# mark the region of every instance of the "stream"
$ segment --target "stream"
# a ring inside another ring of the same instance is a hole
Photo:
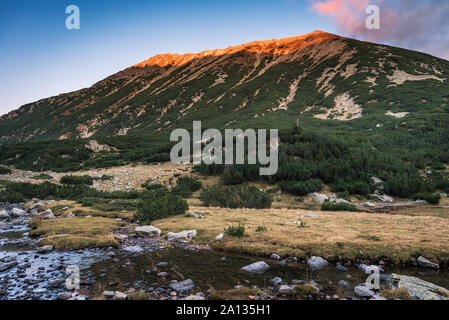
[[[320,288],[321,294],[320,299],[333,299],[342,298],[355,299],[354,287],[366,281],[367,275],[354,266],[346,265],[347,272],[339,272],[333,263],[319,271],[312,272],[305,261],[290,261],[285,264],[269,258],[259,258],[200,249],[186,245],[169,247],[153,245],[151,250],[137,253],[114,248],[75,250],[62,252],[52,250],[44,252],[38,248],[37,241],[28,237],[28,218],[20,218],[10,221],[0,221],[0,300],[49,300],[64,299],[83,300],[99,296],[104,290],[125,292],[142,291],[149,293],[152,299],[182,299],[193,293],[206,298],[211,290],[227,290],[239,286],[262,288],[275,291],[271,279],[278,277],[285,283],[304,283],[312,280]],[[382,266],[385,270],[383,278],[393,273],[416,277],[449,289],[449,270],[432,271],[409,267],[405,268]],[[66,279],[71,275],[66,272],[68,266],[75,266],[79,269],[80,279],[80,290],[68,290],[65,285]],[[180,282],[191,278],[196,287],[188,293],[175,294],[169,285],[176,281]],[[271,267],[262,274],[252,274],[240,268],[264,259]],[[338,283],[343,280],[350,286],[346,289]]]

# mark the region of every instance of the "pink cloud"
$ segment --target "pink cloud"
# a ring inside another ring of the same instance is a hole
[[[448,59],[449,35],[449,1],[445,0],[391,0],[387,1],[381,0],[309,0],[312,10],[323,16],[331,18],[335,23],[338,33],[367,41],[378,42],[394,45],[425,52]],[[381,30],[370,30],[366,28],[365,23],[367,16],[365,10],[370,5],[376,5],[380,8]]]

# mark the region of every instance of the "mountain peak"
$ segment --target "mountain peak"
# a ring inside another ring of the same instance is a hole
[[[242,51],[259,54],[286,55],[308,46],[315,45],[322,42],[340,38],[339,36],[319,30],[312,31],[314,32],[303,35],[278,39],[260,40],[247,43],[222,49],[208,50],[197,53],[177,54],[161,54],[154,56],[149,59],[135,65],[132,67],[141,68],[155,66],[165,67],[168,66],[180,66],[190,62],[196,59],[201,59],[207,57],[213,57],[231,55]]]

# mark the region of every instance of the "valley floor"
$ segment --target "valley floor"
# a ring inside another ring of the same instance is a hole
[[[332,261],[382,261],[394,264],[416,264],[416,258],[421,255],[431,260],[445,264],[449,261],[449,199],[443,198],[441,206],[422,205],[414,204],[410,206],[400,207],[386,213],[352,212],[321,212],[317,206],[308,202],[297,202],[294,197],[284,194],[275,196],[272,209],[257,210],[241,209],[208,208],[202,207],[197,194],[189,200],[190,212],[197,211],[205,218],[200,219],[186,216],[177,216],[155,222],[154,225],[162,230],[163,234],[185,230],[198,230],[198,236],[192,241],[218,249],[260,256],[269,256],[273,253],[283,256],[294,256],[301,258],[320,256]],[[111,244],[117,245],[119,240],[109,237],[113,229],[124,224],[130,224],[134,211],[84,207],[73,201],[54,202],[50,207],[56,215],[65,216],[71,214],[72,218],[61,220],[47,220],[33,233],[47,237],[42,243],[51,244],[60,249],[79,248],[86,246],[107,246]],[[77,175],[89,174],[93,176],[111,175],[114,179],[105,181],[97,180],[94,187],[100,190],[119,190],[140,189],[143,182],[150,180],[156,183],[168,184],[177,176],[190,171],[190,167],[164,164],[157,166],[130,166],[73,173]],[[13,174],[0,177],[6,180],[40,182],[32,179],[37,173],[14,170]],[[245,225],[245,235],[239,238],[226,235],[220,240],[215,240],[228,226]],[[217,178],[200,177],[204,186],[217,183]],[[57,182],[62,174],[49,173]],[[92,230],[92,224],[98,225]],[[269,188],[261,184],[261,188]],[[115,219],[121,219],[120,223]]]

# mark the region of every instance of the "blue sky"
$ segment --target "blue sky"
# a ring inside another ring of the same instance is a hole
[[[310,15],[309,6],[305,1],[253,0],[245,1],[239,0],[216,1],[191,0],[179,1],[175,0],[155,1],[136,0],[118,1],[96,0],[38,0],[2,0],[0,18],[0,115],[22,105],[43,98],[87,87],[107,76],[159,53],[184,53],[224,47],[252,41],[298,35],[325,27],[316,16]],[[66,7],[71,4],[79,5],[81,15],[81,29],[69,31],[65,27]]]
[[[225,47],[252,41],[300,35],[318,29],[341,34],[334,17],[320,15],[311,9],[311,1],[334,1],[330,0],[183,0],[167,0],[161,1],[139,0],[116,1],[100,0],[2,0],[0,10],[0,114],[4,114],[25,104],[43,98],[87,87],[114,73],[159,53],[185,53]],[[81,29],[69,31],[65,27],[66,7],[73,4],[79,6],[81,13]]]

